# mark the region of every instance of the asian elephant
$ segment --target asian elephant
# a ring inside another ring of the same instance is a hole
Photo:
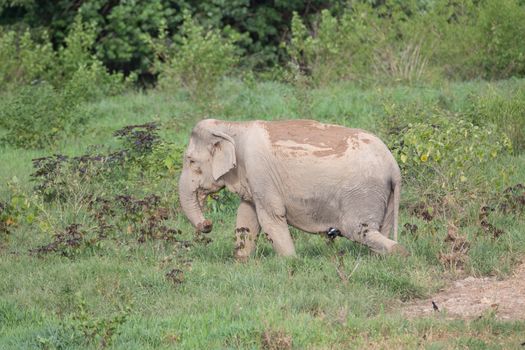
[[[206,196],[224,187],[240,196],[241,200],[236,219],[236,257],[241,260],[247,259],[253,251],[261,226],[278,254],[287,256],[296,254],[288,224],[307,232],[318,233],[331,231],[368,246],[377,253],[384,254],[393,252],[406,253],[405,249],[397,243],[397,233],[401,180],[400,170],[390,151],[379,138],[363,130],[321,123],[309,120],[231,122],[207,119],[201,121],[193,128],[190,140],[184,155],[183,167],[179,183],[179,192],[181,207],[189,220],[200,232],[210,232],[213,224],[204,218],[202,208]],[[388,237],[393,230],[393,241]]]

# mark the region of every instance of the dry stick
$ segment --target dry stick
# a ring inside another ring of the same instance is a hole
[[[358,260],[351,273],[349,274],[348,278],[349,280],[358,267],[361,261],[361,259],[359,255]]]
[[[342,261],[342,257],[338,265],[335,260],[333,261],[335,266],[336,271],[343,284],[346,285],[349,283],[349,280],[357,269],[359,265],[361,260],[359,256],[356,264],[350,274],[347,276],[342,269],[343,264]]]
[[[339,277],[345,286],[346,285],[348,284],[348,279],[346,275],[341,270],[336,262],[334,261],[336,271]],[[342,265],[341,261],[340,263],[339,261],[339,265]]]

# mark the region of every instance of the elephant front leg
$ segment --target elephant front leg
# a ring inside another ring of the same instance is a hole
[[[242,261],[246,261],[252,253],[255,247],[257,237],[260,231],[260,227],[255,209],[252,203],[242,201],[238,209],[237,216],[235,234],[236,232],[236,238],[235,259]]]
[[[265,210],[258,210],[257,211],[258,218],[263,230],[266,234],[273,247],[278,254],[282,256],[295,256],[295,249],[293,241],[290,234],[287,222],[284,216],[268,214]]]

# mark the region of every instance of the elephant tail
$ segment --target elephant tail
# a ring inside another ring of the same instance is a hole
[[[400,199],[401,185],[401,181],[400,179],[396,179],[393,183],[393,227],[394,241],[398,242],[397,241],[398,239],[398,235],[399,213]]]
[[[391,186],[391,191],[389,196],[386,210],[382,225],[381,232],[385,237],[389,238],[393,227],[393,240],[397,242],[398,234],[398,222],[400,199],[401,180],[397,177],[392,179]]]

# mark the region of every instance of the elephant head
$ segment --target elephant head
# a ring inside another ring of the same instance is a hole
[[[212,231],[212,222],[204,218],[203,209],[204,202],[208,194],[218,191],[225,186],[223,176],[236,166],[235,142],[233,138],[219,129],[216,121],[210,120],[205,120],[198,123],[192,131],[189,143],[184,155],[182,171],[179,182],[179,196],[182,209],[189,220],[199,231],[206,233]]]

